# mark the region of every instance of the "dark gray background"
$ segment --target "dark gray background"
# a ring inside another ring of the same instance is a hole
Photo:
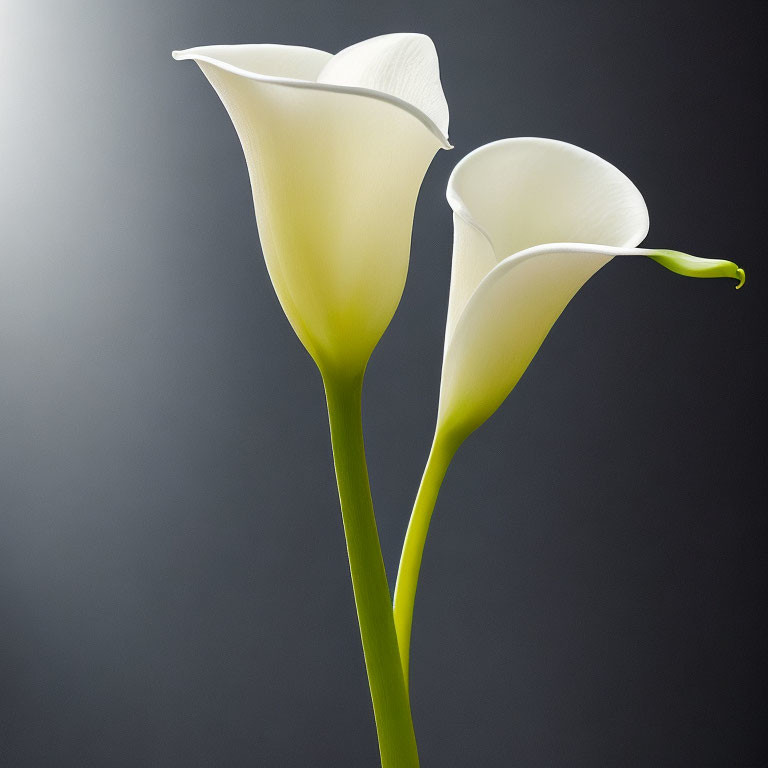
[[[450,265],[451,220],[443,192],[450,170],[466,151],[505,136],[538,135],[571,141],[600,154],[626,172],[644,193],[651,213],[650,245],[736,260],[747,269],[748,285],[737,294],[730,281],[688,281],[641,260],[617,260],[595,277],[567,310],[511,398],[457,455],[438,503],[417,602],[412,664],[413,707],[423,766],[762,766],[768,764],[766,730],[765,299],[764,3],[288,1],[6,2],[0,19],[2,120],[0,126],[0,762],[3,766],[374,766],[377,754],[340,525],[320,378],[280,312],[260,256],[245,165],[233,129],[217,98],[193,63],[173,63],[170,50],[206,43],[284,42],[335,50],[375,34],[412,29],[432,35],[439,52],[455,150],[438,154],[424,184],[416,213],[410,277],[397,315],[370,363],[364,400],[369,462],[385,558],[391,577],[433,427]]]

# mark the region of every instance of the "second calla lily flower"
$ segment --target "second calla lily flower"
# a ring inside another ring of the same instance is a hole
[[[641,193],[623,173],[597,155],[564,142],[538,138],[515,138],[488,144],[469,154],[456,166],[449,181],[447,196],[454,213],[454,252],[437,428],[462,440],[497,409],[521,377],[560,314],[585,282],[616,255],[641,255],[651,258],[675,272],[696,277],[732,277],[742,282],[744,273],[731,262],[698,258],[677,252],[636,248],[647,234],[650,219]]]
[[[730,261],[703,259],[676,252],[636,248],[648,232],[649,220],[646,205],[639,191],[623,173],[596,155],[564,142],[538,138],[512,138],[488,144],[467,155],[455,168],[448,182],[447,198],[454,212],[454,249],[438,414],[435,437],[409,524],[397,579],[394,610],[404,674],[407,680],[411,624],[418,575],[429,523],[442,480],[453,455],[464,439],[495,412],[520,379],[563,310],[585,282],[616,255],[639,255],[649,257],[674,272],[695,277],[732,277],[743,283],[745,273]]]
[[[448,110],[440,82],[438,60],[432,41],[424,35],[407,33],[381,36],[352,46],[335,55],[311,48],[277,45],[205,46],[174,53],[175,59],[195,59],[223,102],[240,137],[249,171],[260,237],[270,277],[289,322],[321,370],[361,371],[398,305],[407,275],[414,207],[423,177],[438,148],[448,148]]]

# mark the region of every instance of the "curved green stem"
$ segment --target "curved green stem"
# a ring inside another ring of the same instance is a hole
[[[437,433],[434,439],[416,498],[406,534],[397,577],[394,601],[394,617],[405,684],[408,688],[410,642],[415,596],[422,557],[431,518],[441,485],[451,460],[461,442],[443,438]]]
[[[323,374],[328,408],[333,454],[354,594],[379,743],[382,768],[418,768],[418,757],[407,689],[404,682],[392,612],[392,604],[374,515],[364,451],[361,410],[362,375],[344,376]]]

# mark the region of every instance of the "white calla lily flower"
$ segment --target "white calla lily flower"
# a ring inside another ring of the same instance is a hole
[[[262,248],[271,279],[287,318],[321,371],[325,387],[337,481],[363,649],[384,768],[419,768],[409,701],[402,674],[390,593],[378,538],[364,454],[361,413],[362,378],[371,353],[392,318],[402,295],[408,268],[414,209],[422,179],[438,148],[448,148],[448,110],[440,82],[437,54],[430,38],[417,34],[391,34],[364,41],[333,55],[315,49],[277,45],[207,46],[174,53],[174,58],[195,60],[222,100],[240,138],[248,168]]]
[[[261,242],[270,277],[289,322],[322,371],[361,371],[391,319],[401,297],[407,273],[415,202],[423,177],[438,148],[448,148],[448,110],[440,82],[438,60],[432,40],[422,34],[387,34],[352,46],[335,55],[311,48],[277,45],[204,46],[174,53],[174,58],[195,60],[222,100],[238,133],[248,166]]]
[[[643,255],[677,273],[698,277],[733,277],[742,285],[745,273],[730,261],[702,259],[677,252],[637,248],[648,232],[648,212],[640,192],[624,174],[600,157],[567,143],[539,138],[514,138],[491,143],[472,152],[457,165],[449,179],[447,198],[454,212],[454,242],[452,272],[436,433],[408,527],[396,583],[394,613],[404,675],[407,681],[412,614],[422,554],[437,495],[451,459],[463,440],[495,412],[522,376],[558,317],[585,282],[616,255]]]
[[[636,248],[648,233],[649,219],[644,199],[631,181],[610,163],[587,151],[563,142],[538,138],[516,138],[490,143],[467,155],[453,170],[446,195],[454,213],[455,239],[437,429],[463,439],[497,409],[521,377],[560,314],[584,283],[617,255],[644,255],[677,272],[700,277],[729,276],[742,280],[744,274],[731,262],[698,258],[675,252]]]

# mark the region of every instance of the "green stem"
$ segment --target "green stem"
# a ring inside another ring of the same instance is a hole
[[[442,438],[437,433],[433,442],[419,489],[416,498],[406,534],[397,577],[394,601],[394,617],[405,684],[407,690],[409,673],[409,651],[415,596],[422,557],[431,518],[441,485],[451,460],[461,442]]]
[[[418,757],[407,689],[404,682],[392,612],[392,604],[375,519],[364,452],[361,409],[362,376],[332,376],[325,374],[324,378],[335,467],[354,594],[379,743],[382,768],[418,768]]]

